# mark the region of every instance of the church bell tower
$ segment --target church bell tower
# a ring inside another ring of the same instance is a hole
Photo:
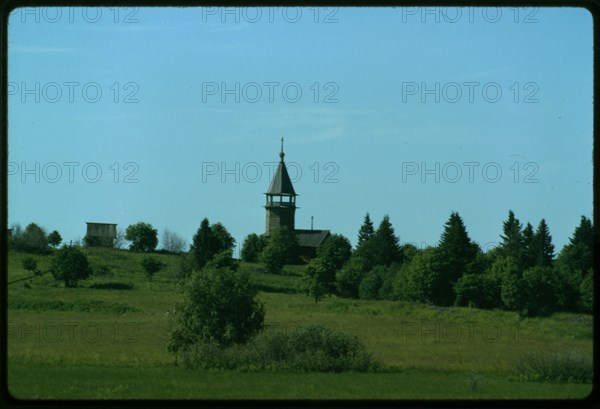
[[[295,229],[296,194],[292,184],[284,161],[283,142],[283,137],[281,143],[280,161],[277,168],[276,172],[266,193],[266,203],[265,207],[266,211],[266,234],[269,235],[272,229],[282,226],[287,226],[292,233]]]

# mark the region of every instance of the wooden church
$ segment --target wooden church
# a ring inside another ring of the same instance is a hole
[[[297,195],[291,181],[284,161],[283,142],[283,137],[281,143],[280,160],[277,169],[267,192],[265,193],[266,197],[266,235],[268,236],[271,230],[281,226],[286,226],[295,233],[299,244],[299,256],[307,258],[312,258],[316,256],[316,248],[321,245],[330,234],[330,230],[296,229],[295,225],[296,199]]]

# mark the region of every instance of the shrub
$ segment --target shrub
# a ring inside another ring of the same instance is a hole
[[[333,265],[319,258],[318,258],[311,261],[305,269],[302,281],[302,287],[306,294],[314,298],[315,302],[317,302],[325,296],[333,293],[335,289],[335,271]]]
[[[31,257],[25,257],[22,262],[22,265],[25,270],[31,273],[35,274],[39,274],[38,270],[37,269],[37,262]]]
[[[529,381],[556,382],[557,383],[591,383],[593,378],[593,367],[591,358],[583,354],[573,351],[560,353],[546,351],[523,355],[513,363],[513,372],[518,379]]]
[[[266,245],[263,249],[259,256],[259,260],[264,266],[265,272],[273,274],[282,274],[282,268],[284,264],[291,264],[297,261],[298,242],[295,233],[285,226],[281,226],[271,231]]]
[[[395,296],[400,300],[412,302],[435,303],[438,285],[440,281],[439,268],[440,268],[439,255],[435,248],[428,248],[416,254],[410,262],[402,265],[395,278],[393,284]]]
[[[373,300],[377,299],[379,294],[379,290],[383,283],[382,274],[380,273],[380,269],[386,269],[382,266],[377,266],[367,273],[361,282],[359,288],[359,299]]]
[[[51,266],[50,271],[55,279],[64,281],[66,287],[76,287],[79,281],[90,276],[92,272],[87,257],[78,248],[65,246],[58,251],[51,261]]]
[[[245,345],[236,344],[225,347],[220,346],[215,343],[199,343],[188,349],[183,355],[183,362],[186,367],[207,369],[278,370],[284,370],[306,372],[310,371],[319,372],[366,371],[376,370],[379,365],[366,350],[356,337],[330,329],[320,325],[309,325],[287,333],[265,334],[260,335]]]
[[[336,288],[338,293],[341,297],[358,298],[359,296],[359,287],[365,275],[364,265],[362,257],[355,255],[353,255],[340,271],[336,272]]]
[[[141,264],[145,274],[148,280],[151,281],[154,275],[164,267],[165,267],[165,264],[159,260],[151,257],[146,257],[142,260]]]
[[[498,305],[500,298],[500,291],[494,280],[488,274],[465,274],[454,284],[454,288],[456,295],[455,306],[471,306],[477,308],[493,308]]]
[[[242,260],[248,262],[256,262],[260,254],[266,245],[267,240],[266,240],[265,236],[261,235],[260,236],[254,233],[250,233],[245,239],[242,247],[241,256]]]
[[[167,351],[177,354],[196,344],[203,343],[216,343],[220,345],[227,345],[246,342],[257,334],[263,327],[265,311],[263,304],[256,300],[256,291],[252,285],[248,273],[235,271],[231,268],[209,265],[199,272],[194,273],[184,287],[184,303],[178,308],[177,325],[171,333]]]

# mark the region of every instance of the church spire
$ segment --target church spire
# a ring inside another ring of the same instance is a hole
[[[284,161],[283,138],[281,138],[281,142],[280,161],[266,194],[266,202],[265,206],[267,214],[266,225],[266,233],[269,234],[272,229],[282,226],[286,226],[293,232],[295,227],[296,193],[294,189]]]

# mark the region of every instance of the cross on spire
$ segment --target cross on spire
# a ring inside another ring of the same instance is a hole
[[[281,141],[281,147],[280,156],[279,154],[281,162],[283,162],[283,159],[285,155],[283,151],[283,145],[284,139],[282,136]]]

